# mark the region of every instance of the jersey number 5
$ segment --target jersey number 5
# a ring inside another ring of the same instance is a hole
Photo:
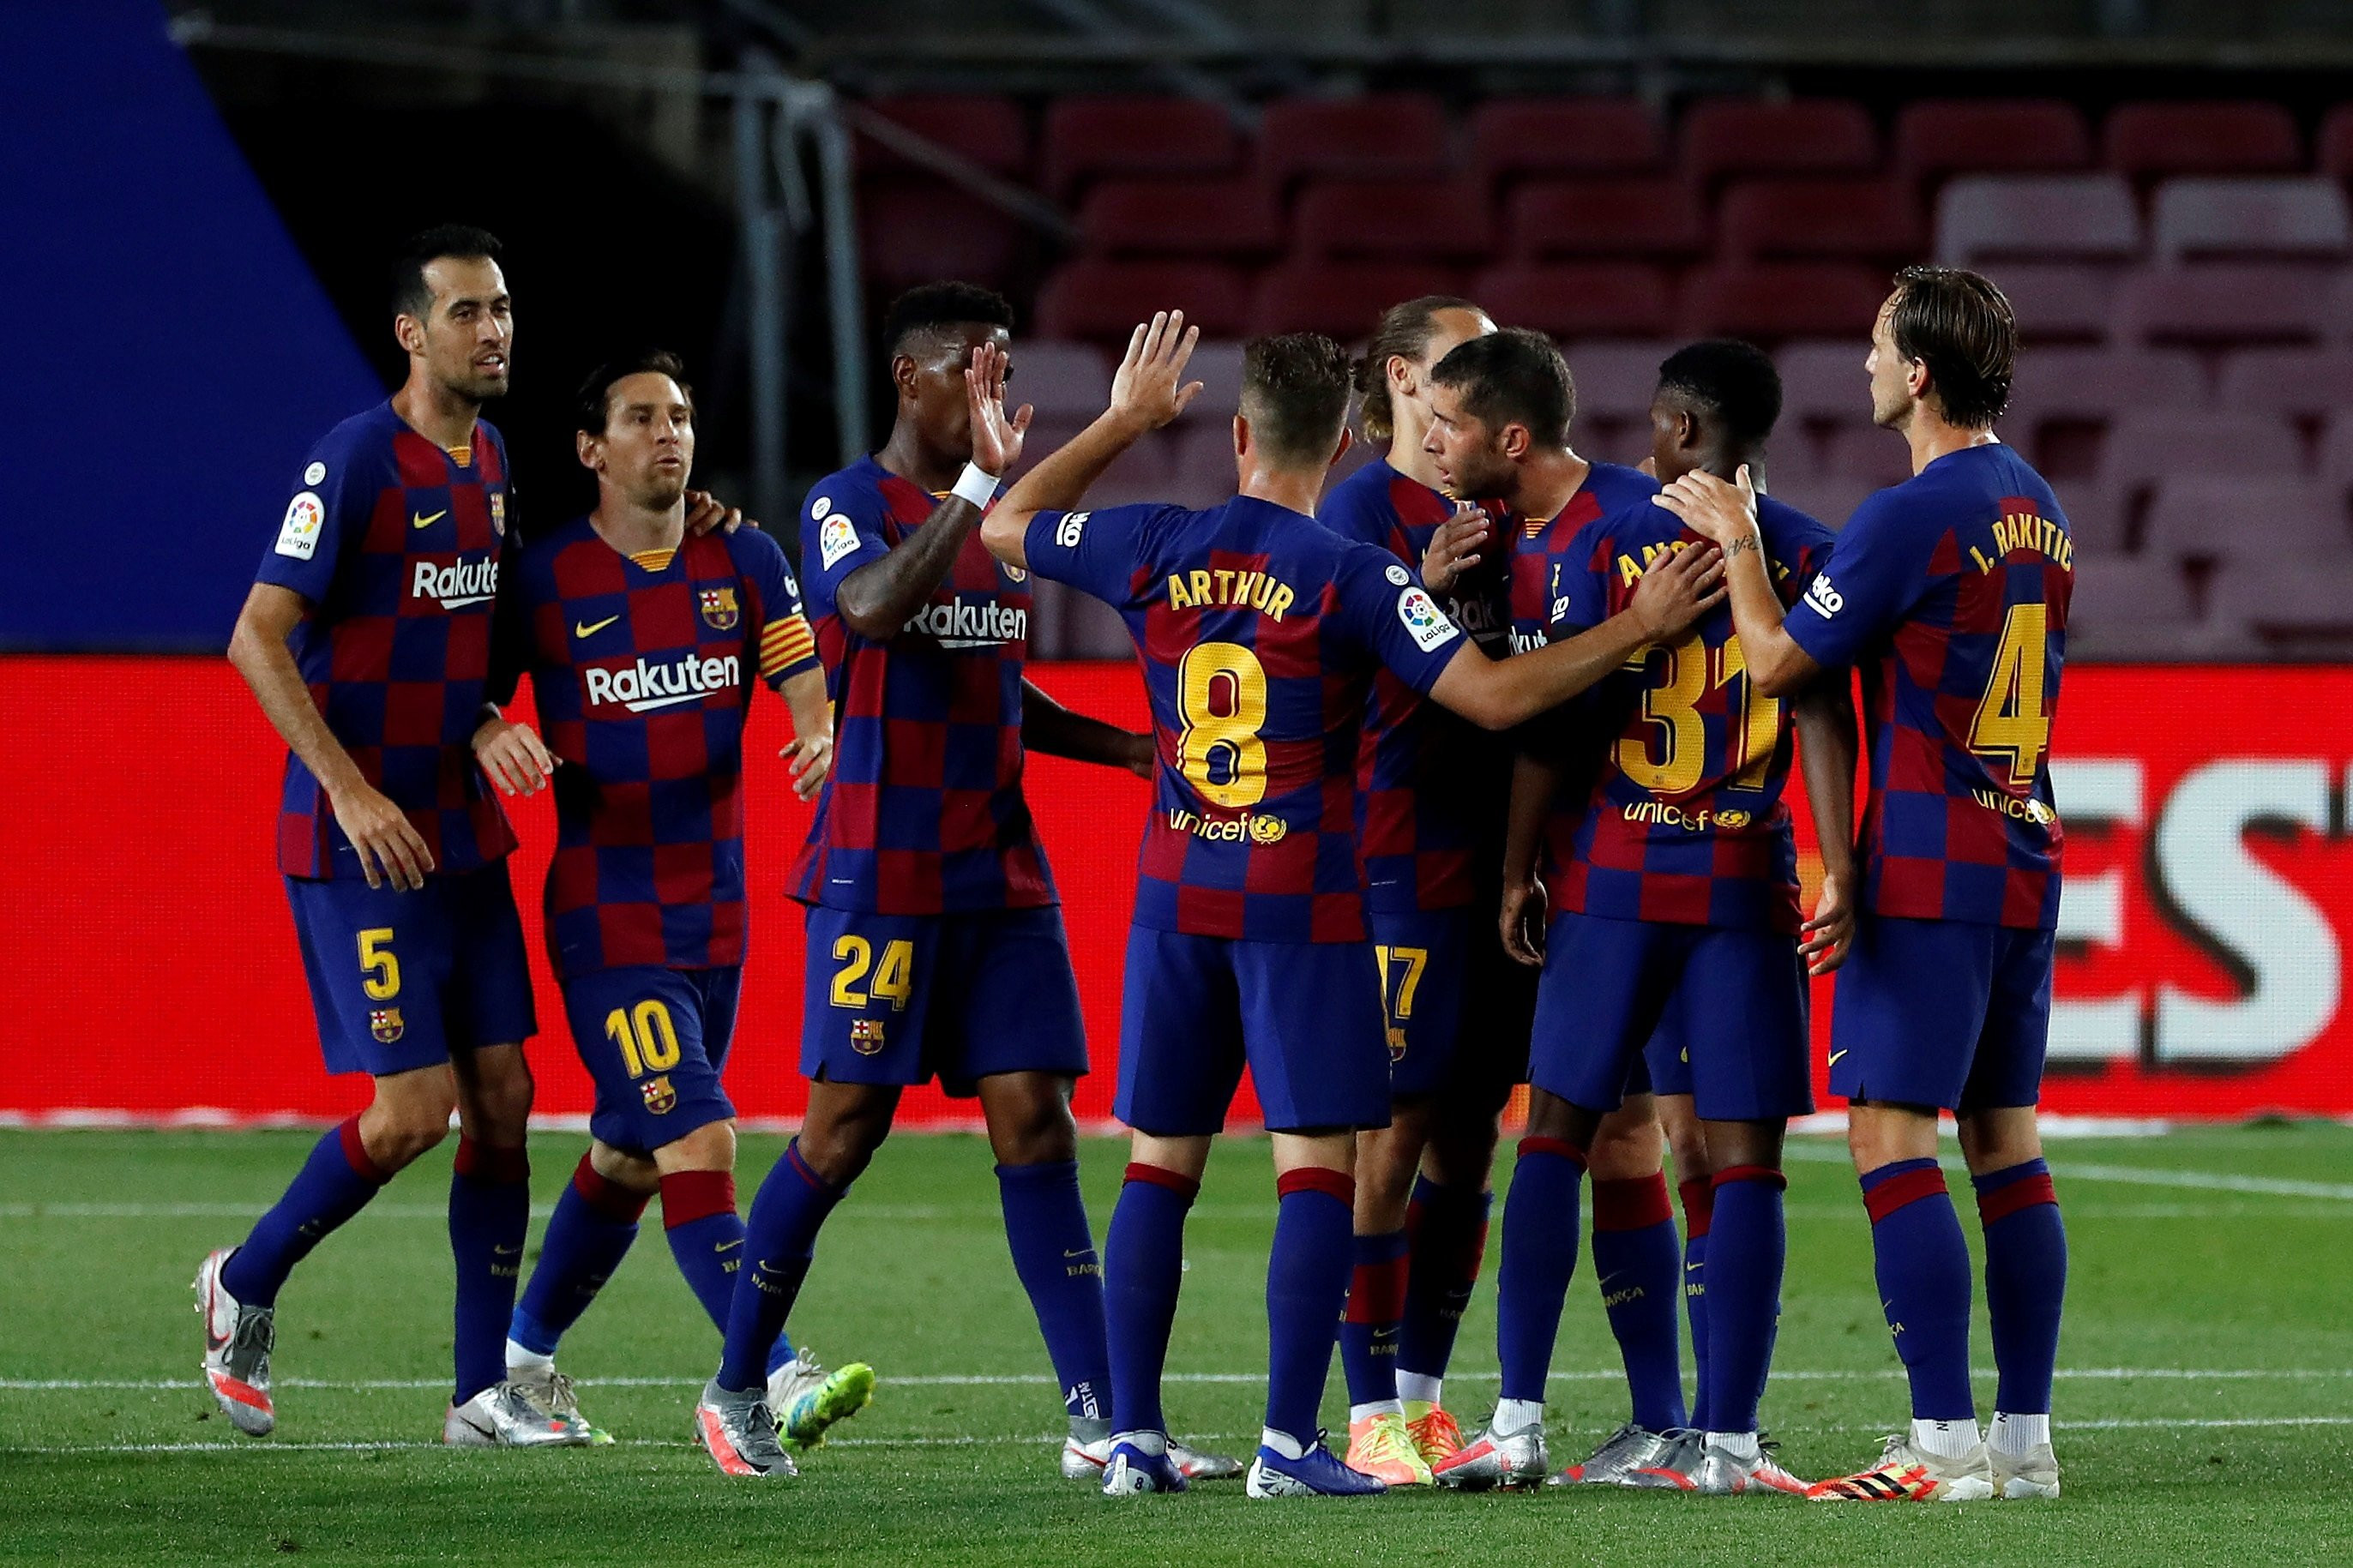
[[[2012,605],[2006,615],[1991,675],[1970,728],[1969,749],[1981,756],[2007,763],[2014,786],[2031,787],[2048,743],[2052,721],[2044,709],[2047,664],[2047,606],[2038,602]]]
[[[1267,792],[1267,752],[1260,732],[1268,719],[1268,681],[1262,666],[1251,649],[1235,643],[1213,641],[1198,644],[1185,654],[1178,667],[1179,698],[1184,728],[1179,746],[1180,770],[1205,800],[1222,808],[1243,808],[1258,804]]]

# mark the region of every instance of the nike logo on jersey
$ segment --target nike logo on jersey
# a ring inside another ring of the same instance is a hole
[[[411,526],[416,529],[424,529],[447,515],[447,508],[428,515],[411,514]]]
[[[584,639],[612,625],[620,618],[617,614],[595,622],[575,622],[574,629],[576,637]]]
[[[1848,1049],[1841,1049],[1831,1053],[1828,1058],[1828,1065],[1834,1066],[1844,1055],[1848,1054]]]

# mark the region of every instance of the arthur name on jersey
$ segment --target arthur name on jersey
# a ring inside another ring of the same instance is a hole
[[[740,659],[734,655],[707,658],[689,653],[659,665],[640,655],[632,664],[617,668],[589,666],[583,670],[585,695],[590,709],[616,704],[634,713],[690,702],[738,687],[741,678]]]
[[[1198,569],[1172,574],[1166,580],[1167,600],[1172,610],[1228,606],[1252,608],[1279,623],[1297,598],[1293,587],[1263,572],[1231,569]]]

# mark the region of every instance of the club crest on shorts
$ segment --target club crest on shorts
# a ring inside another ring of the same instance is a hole
[[[405,1025],[401,1011],[397,1006],[370,1010],[370,1028],[372,1037],[378,1044],[390,1045],[398,1041],[405,1034]]]
[[[1401,1026],[1391,1026],[1387,1028],[1387,1042],[1392,1064],[1401,1062],[1407,1054],[1408,1047],[1406,1033]]]
[[[661,1115],[674,1109],[678,1097],[666,1074],[647,1079],[640,1086],[645,1109],[651,1114]]]
[[[883,1020],[872,1018],[859,1018],[851,1021],[849,1034],[850,1045],[860,1055],[872,1056],[882,1052],[885,1043],[885,1033]]]
[[[701,589],[698,595],[700,612],[706,624],[722,632],[732,629],[738,624],[740,614],[734,585]]]

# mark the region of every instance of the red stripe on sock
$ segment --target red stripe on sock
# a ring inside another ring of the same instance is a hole
[[[1587,1164],[1587,1157],[1584,1152],[1567,1140],[1548,1137],[1529,1136],[1522,1138],[1517,1146],[1517,1154],[1523,1158],[1532,1153],[1548,1153],[1570,1160],[1583,1170]]]
[[[455,1173],[486,1184],[512,1184],[527,1182],[529,1174],[528,1151],[521,1147],[507,1148],[487,1145],[461,1135],[454,1163]]]
[[[1125,1166],[1124,1181],[1129,1183],[1139,1182],[1158,1186],[1176,1194],[1189,1205],[1198,1195],[1200,1184],[1198,1179],[1186,1176],[1178,1172],[1140,1162],[1132,1162]]]
[[[1663,1173],[1656,1173],[1646,1177],[1599,1180],[1592,1183],[1592,1223],[1596,1231],[1617,1232],[1644,1229],[1672,1219],[1672,1208]]]
[[[1948,1194],[1944,1173],[1940,1168],[1932,1167],[1901,1173],[1864,1192],[1864,1199],[1871,1220],[1874,1225],[1908,1205],[1925,1198]]]
[[[1754,1182],[1766,1184],[1785,1191],[1788,1184],[1786,1175],[1777,1168],[1761,1165],[1736,1165],[1716,1173],[1713,1178],[1713,1185],[1718,1187],[1737,1182]]]
[[[1687,1240],[1704,1238],[1708,1235],[1712,1220],[1714,1184],[1709,1178],[1694,1178],[1678,1183],[1678,1191],[1683,1210]]]
[[[1316,1192],[1326,1194],[1353,1207],[1356,1184],[1352,1175],[1346,1173],[1314,1167],[1303,1167],[1278,1175],[1277,1187],[1279,1197],[1288,1197],[1297,1193]]]
[[[664,1212],[664,1229],[671,1229],[720,1214],[734,1212],[736,1197],[733,1173],[719,1171],[684,1171],[667,1173],[659,1180]]]
[[[356,1174],[374,1184],[382,1185],[390,1179],[390,1174],[376,1165],[366,1152],[360,1130],[360,1118],[356,1114],[342,1123],[339,1129],[341,1150]]]
[[[2023,1177],[1989,1192],[1979,1194],[1978,1204],[1982,1226],[1989,1226],[2022,1209],[2042,1204],[2056,1205],[2053,1179],[2047,1173]]]
[[[589,1154],[584,1153],[572,1177],[572,1187],[588,1205],[602,1216],[620,1224],[636,1224],[649,1202],[649,1195],[638,1194],[612,1181],[595,1170]]]
[[[1403,1318],[1409,1275],[1409,1258],[1401,1257],[1374,1264],[1357,1265],[1353,1273],[1345,1311],[1346,1321],[1358,1323],[1392,1323]]]

